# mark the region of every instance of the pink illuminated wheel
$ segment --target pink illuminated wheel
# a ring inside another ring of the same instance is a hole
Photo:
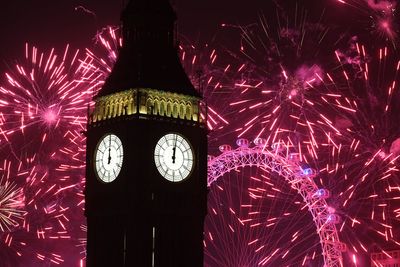
[[[265,140],[258,139],[253,142],[257,146],[249,147],[249,143],[241,139],[237,143],[240,147],[233,149],[228,145],[220,145],[221,155],[214,157],[209,157],[208,166],[208,186],[214,183],[223,175],[234,171],[238,172],[245,167],[255,167],[267,170],[271,173],[279,174],[278,178],[284,178],[285,182],[292,188],[296,190],[301,197],[303,204],[308,210],[312,217],[319,240],[321,248],[324,266],[329,267],[338,267],[343,266],[342,257],[343,248],[345,247],[339,240],[336,224],[340,222],[340,216],[334,213],[334,210],[328,206],[326,200],[330,195],[329,191],[318,187],[313,179],[317,175],[316,171],[308,167],[301,163],[296,155],[282,149],[269,149],[265,144]],[[259,262],[260,267],[268,263],[268,256]],[[259,239],[248,240],[249,245]],[[245,220],[238,219],[241,223]],[[257,194],[249,192],[255,196]],[[222,201],[219,205],[224,205]],[[232,226],[229,226],[233,232]],[[233,209],[231,212],[236,213]],[[212,209],[212,212],[217,212]]]

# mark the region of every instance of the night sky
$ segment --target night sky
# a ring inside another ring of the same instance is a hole
[[[12,1],[6,1],[2,4],[0,14],[0,33],[2,40],[0,47],[1,69],[4,69],[5,63],[9,64],[14,59],[23,55],[25,41],[42,49],[57,48],[64,48],[67,43],[76,48],[90,47],[93,43],[93,38],[98,30],[108,25],[118,25],[120,12],[124,4],[122,0],[116,1],[100,1],[88,0],[84,1],[70,0],[61,0],[57,1],[47,0],[16,0]],[[250,0],[245,1],[213,0],[196,1],[192,0],[174,0],[172,2],[178,14],[178,26],[180,34],[188,38],[194,42],[201,43],[209,42],[219,34],[220,25],[223,23],[235,25],[246,25],[255,21],[262,12],[268,16],[275,16],[275,9],[271,8],[272,3],[276,2],[283,7],[292,1]],[[311,16],[317,18],[325,8],[324,18],[327,22],[337,25],[336,21],[341,21],[346,27],[346,31],[350,29],[352,24],[347,22],[349,10],[337,5],[335,0],[324,1],[323,7],[320,0],[303,0],[298,3],[307,8]],[[353,25],[358,21],[351,12]]]
[[[244,1],[232,0],[171,0],[178,17],[179,38],[200,46],[206,43],[221,50],[240,50],[240,30],[238,26],[247,26],[259,21],[260,16],[267,17],[272,29],[279,29],[272,18],[277,17],[278,11],[284,11],[290,19],[296,14],[305,14],[311,25],[322,25],[329,29],[323,44],[315,44],[313,39],[308,38],[302,48],[302,54],[297,58],[284,55],[276,59],[265,57],[272,67],[267,64],[258,67],[263,73],[268,71],[271,77],[267,82],[279,84],[274,78],[282,80],[282,64],[289,70],[295,70],[303,65],[303,61],[311,59],[328,70],[334,72],[336,71],[325,58],[334,58],[334,52],[329,45],[338,44],[334,49],[340,48],[343,39],[343,47],[349,46],[352,35],[356,36],[360,43],[366,43],[370,52],[385,45],[391,48],[393,55],[399,56],[398,37],[390,40],[378,32],[376,22],[380,15],[377,6],[386,1],[370,0],[348,0],[358,5],[353,6],[340,4],[338,0],[248,0]],[[0,10],[0,36],[2,36],[0,47],[0,85],[7,83],[4,73],[15,69],[15,61],[23,61],[26,42],[42,51],[48,51],[52,48],[56,48],[60,54],[68,43],[72,49],[93,49],[96,33],[105,27],[118,25],[121,10],[128,0],[16,0],[3,1]],[[387,118],[388,124],[393,128],[382,127],[385,133],[383,137],[377,134],[379,139],[367,139],[367,143],[373,149],[380,148],[381,140],[387,138],[391,142],[399,137],[400,130],[397,122],[400,101],[393,101],[393,107]],[[380,65],[371,63],[371,80],[381,77],[377,73],[392,77],[396,69],[381,70]],[[358,100],[366,99],[372,103],[378,102],[378,98],[367,99],[372,93],[367,95],[358,94],[356,83],[348,88],[354,88],[353,96]],[[234,131],[215,134],[215,142],[225,142],[226,136]],[[377,84],[371,83],[379,93],[384,90],[377,85],[383,84],[386,90],[387,84],[378,80]],[[280,45],[284,54],[286,46],[291,49],[296,46],[275,40]],[[396,10],[392,27],[399,28],[399,15]],[[351,133],[358,136],[365,128],[361,124],[359,133]],[[341,190],[342,183],[335,182],[335,186]],[[371,114],[369,109],[364,109],[362,114]],[[322,51],[316,56],[315,47]],[[274,51],[270,46],[264,51]],[[214,98],[214,105],[219,108],[215,102],[220,99]],[[379,68],[379,72],[374,72],[374,67]],[[222,23],[230,27],[221,27]],[[351,72],[353,66],[347,66]],[[380,122],[379,118],[372,123]],[[351,54],[348,59],[353,59]],[[237,137],[232,134],[232,139]],[[364,197],[363,192],[359,195]]]
[[[54,1],[50,0],[16,0],[3,3],[0,13],[1,34],[2,38],[0,57],[4,63],[19,55],[24,48],[24,43],[28,42],[43,48],[63,47],[67,42],[76,47],[90,46],[92,42],[91,38],[95,35],[96,31],[107,25],[115,25],[119,23],[119,17],[124,1],[99,1],[89,0],[85,1],[67,0]],[[264,1],[256,0],[249,0],[245,6],[239,2],[225,0],[213,1],[209,0],[203,1],[190,1],[176,0],[175,5],[179,19],[179,29],[182,34],[205,40],[210,37],[221,22],[230,23],[240,23],[256,16],[258,8],[262,7]]]

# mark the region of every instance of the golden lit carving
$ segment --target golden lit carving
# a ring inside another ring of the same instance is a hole
[[[200,117],[199,115],[200,109],[199,107],[200,99],[196,97],[150,89],[132,89],[101,97],[95,99],[95,107],[91,114],[89,123],[93,123],[122,116],[127,116],[137,114],[137,113],[145,115],[159,116],[198,122]]]
[[[90,117],[92,122],[96,122],[125,115],[131,115],[136,113],[136,100],[137,90],[130,89],[126,91],[120,92],[110,95],[98,98],[95,101],[95,107]]]

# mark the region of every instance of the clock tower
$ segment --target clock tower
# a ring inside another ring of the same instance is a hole
[[[123,44],[114,68],[94,100],[94,109],[90,112],[87,133],[87,142],[85,208],[88,229],[87,238],[87,267],[145,267],[149,266],[168,267],[190,267],[203,266],[203,227],[207,209],[207,147],[206,106],[186,75],[178,57],[175,28],[176,18],[175,13],[167,0],[131,0],[122,13]]]

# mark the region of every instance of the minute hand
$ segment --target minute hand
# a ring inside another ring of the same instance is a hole
[[[109,141],[110,140],[109,144],[108,155],[108,164],[110,164],[111,160],[111,135],[110,137]]]
[[[175,154],[176,156],[176,149],[177,137],[176,135],[175,140],[174,147],[173,148],[172,163],[175,164],[175,158],[176,160]]]

